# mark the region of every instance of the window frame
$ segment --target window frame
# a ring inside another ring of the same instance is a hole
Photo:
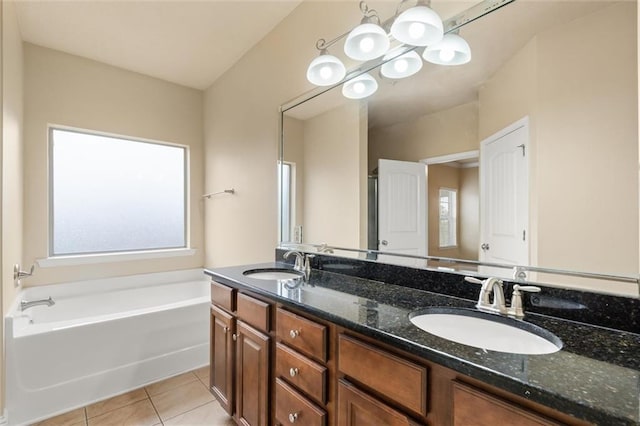
[[[81,259],[78,263],[97,263],[148,258],[192,255],[196,251],[191,249],[190,232],[191,227],[190,220],[191,213],[190,198],[190,151],[189,146],[175,143],[94,130],[55,124],[48,124],[47,131],[48,156],[47,161],[48,170],[47,174],[48,198],[47,202],[48,216],[48,258],[39,260],[40,266],[54,266],[52,260],[61,259],[66,264],[74,264],[73,259]],[[183,149],[183,174],[184,184],[183,199],[184,215],[183,219],[184,223],[183,235],[184,245],[174,247],[131,249],[61,254],[54,253],[54,178],[53,134],[55,130],[78,133],[83,135],[98,136],[120,139],[133,142],[174,147]]]

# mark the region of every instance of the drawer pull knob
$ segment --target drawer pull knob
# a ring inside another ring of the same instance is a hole
[[[230,328],[225,326],[223,329],[224,333],[227,334],[229,330],[229,329]]]
[[[291,377],[294,377],[298,375],[299,371],[299,369],[297,368],[290,368],[289,373]]]
[[[237,341],[237,334],[233,333],[235,334],[232,334],[232,337],[233,341]]]
[[[289,335],[292,339],[295,339],[298,335],[299,337],[300,331],[298,330],[292,330],[294,329],[290,330]]]
[[[295,413],[290,413],[288,417],[290,423],[295,423],[298,418],[298,414],[297,412]]]

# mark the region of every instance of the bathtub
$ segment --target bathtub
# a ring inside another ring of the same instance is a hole
[[[209,360],[209,285],[201,270],[188,270],[27,288],[20,293],[5,319],[6,387],[7,418],[9,425],[28,424],[208,364]],[[19,305],[20,300],[47,299],[50,295],[55,301],[55,306],[36,306],[22,312]]]

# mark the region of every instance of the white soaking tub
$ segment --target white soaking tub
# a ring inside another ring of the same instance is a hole
[[[202,271],[198,269],[27,288],[19,294],[5,319],[7,419],[10,425],[28,424],[144,385],[168,377],[206,365],[209,361],[209,284]],[[47,299],[50,295],[56,303],[52,306],[37,306],[21,311],[20,300]]]

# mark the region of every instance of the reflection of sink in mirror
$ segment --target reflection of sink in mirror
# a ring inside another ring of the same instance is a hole
[[[548,331],[532,324],[522,321],[469,309],[453,308],[427,308],[410,314],[410,321],[417,327],[433,335],[462,344],[488,350],[507,353],[537,355],[555,353],[563,347],[560,339]]]
[[[265,280],[283,280],[298,279],[303,277],[304,275],[302,272],[284,268],[265,268],[261,269],[255,269],[244,271],[243,275],[251,278]]]

